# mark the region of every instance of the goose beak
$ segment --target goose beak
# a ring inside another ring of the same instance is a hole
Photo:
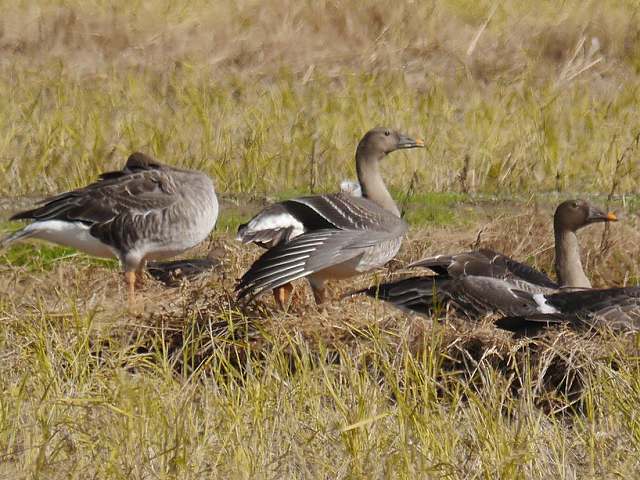
[[[587,217],[588,222],[606,222],[617,221],[618,219],[617,215],[613,212],[605,212],[595,207],[590,207],[589,210],[588,219]]]
[[[404,135],[400,135],[400,137],[397,148],[402,149],[423,147],[426,145],[422,139],[414,139],[408,136]]]

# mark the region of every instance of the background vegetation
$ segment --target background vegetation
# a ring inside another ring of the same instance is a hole
[[[323,312],[307,306],[288,314],[276,313],[268,298],[249,312],[239,312],[232,298],[233,281],[258,253],[235,245],[229,233],[267,198],[335,188],[341,179],[354,176],[353,153],[359,137],[374,125],[387,124],[427,140],[421,152],[397,153],[387,159],[384,173],[414,228],[390,274],[419,256],[484,244],[548,270],[552,263],[549,219],[555,200],[579,194],[617,207],[626,219],[606,232],[592,227],[581,236],[589,274],[597,285],[638,283],[637,205],[640,66],[640,4],[631,0],[500,1],[436,0],[415,2],[242,0],[238,1],[0,0],[0,211],[7,215],[37,197],[86,184],[102,171],[119,168],[132,150],[144,151],[167,163],[201,169],[213,176],[225,206],[216,234],[193,255],[224,251],[223,264],[214,274],[170,290],[154,283],[145,290],[145,313],[136,316],[126,311],[116,265],[53,246],[29,243],[0,254],[0,474],[8,478],[549,478],[637,478],[640,446],[638,345],[635,336],[580,335],[560,330],[535,341],[513,338],[488,325],[441,324],[400,314],[378,303],[355,299],[329,305]],[[368,285],[377,274],[357,281]]]
[[[610,191],[618,157],[637,137],[640,42],[636,1],[499,2],[452,0],[394,4],[370,0],[355,4],[333,1],[148,2],[46,1],[3,2],[1,20],[0,132],[0,194],[48,193],[84,184],[105,168],[117,168],[132,149],[142,149],[173,163],[204,169],[214,176],[221,192],[268,193],[333,187],[342,176],[354,173],[352,155],[359,136],[373,125],[388,124],[426,138],[428,147],[423,154],[396,158],[389,172],[391,183],[400,188],[414,171],[419,171],[421,189],[431,191],[512,192],[561,190]],[[619,191],[633,192],[637,175],[631,158],[624,166],[634,174],[620,179]]]

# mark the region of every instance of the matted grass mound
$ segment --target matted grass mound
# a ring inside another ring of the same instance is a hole
[[[436,320],[396,312],[390,307],[379,307],[375,315],[370,314],[371,301],[356,299],[318,311],[313,305],[298,308],[295,313],[280,313],[265,301],[243,308],[236,303],[231,289],[219,288],[215,291],[186,288],[182,292],[181,304],[143,316],[125,329],[140,353],[169,363],[176,374],[189,375],[202,369],[241,379],[250,371],[262,370],[276,355],[293,376],[303,363],[308,369],[345,362],[367,372],[376,371],[383,362],[398,369],[411,368],[420,370],[434,382],[437,398],[446,401],[454,390],[464,398],[469,391],[477,392],[485,388],[488,381],[500,381],[510,399],[525,396],[547,413],[575,414],[583,411],[585,397],[602,367],[614,371],[625,361],[637,358],[640,353],[635,335],[612,335],[609,331],[577,333],[565,328],[552,328],[535,338],[519,337],[494,327],[490,319],[477,325],[453,318]]]

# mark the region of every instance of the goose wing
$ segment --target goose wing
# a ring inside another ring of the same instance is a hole
[[[397,240],[399,232],[322,229],[300,235],[289,242],[280,244],[264,253],[241,278],[236,288],[239,300],[245,297],[252,299],[265,290],[272,289],[330,267],[361,257],[369,249],[393,240]]]
[[[347,297],[363,294],[390,303],[404,311],[413,312],[429,316],[441,305],[445,305],[450,298],[451,279],[439,276],[415,276],[392,282],[384,283],[346,294]]]
[[[68,192],[46,199],[36,208],[15,214],[11,219],[30,219],[35,221],[56,220],[68,222],[80,222],[91,226],[91,234],[106,243],[117,247],[128,238],[135,236],[135,232],[149,215],[160,213],[178,201],[178,188],[171,174],[172,169],[164,166],[143,154],[137,153],[130,156],[124,168],[120,171],[103,173],[98,181],[85,187]]]
[[[525,264],[504,255],[488,249],[478,250],[452,255],[440,255],[424,259],[414,263],[410,266],[417,266],[429,268],[438,274],[453,277],[459,277],[465,275],[469,275],[496,278],[508,281],[521,290],[530,291],[545,291],[558,289],[559,285],[553,281],[544,273]]]
[[[421,260],[410,265],[428,268],[437,274],[433,276],[414,277],[380,285],[353,293],[364,294],[387,301],[404,310],[410,310],[430,316],[443,305],[472,320],[491,313],[510,314],[518,314],[527,302],[521,297],[521,292],[540,293],[550,293],[558,288],[557,284],[543,273],[506,256],[486,249],[451,255],[439,255]]]
[[[351,295],[363,294],[386,301],[405,311],[411,311],[428,316],[439,313],[445,310],[451,310],[471,320],[476,320],[481,317],[489,314],[498,313],[504,315],[517,314],[521,312],[523,308],[529,307],[528,297],[521,298],[526,292],[521,291],[515,284],[502,279],[482,276],[466,275],[456,278],[439,275],[430,276],[412,277],[389,283],[385,283],[352,293]]]
[[[528,284],[541,287],[543,289],[551,289],[556,290],[560,286],[550,278],[547,274],[524,263],[515,260],[507,256],[488,249],[480,249],[478,252],[490,261],[492,268],[495,269],[493,276],[514,282],[522,289]]]
[[[508,330],[517,331],[534,329],[553,324],[565,324],[575,328],[581,329],[597,327],[606,327],[615,330],[640,330],[640,287],[626,287],[624,288],[594,289],[566,291],[546,295],[542,294],[533,294],[528,297],[528,305],[517,313],[498,320],[497,325]]]
[[[366,198],[353,196],[343,193],[298,198],[288,201],[295,204],[304,205],[335,228],[345,230],[366,230],[379,231],[386,230],[403,222],[402,220]],[[309,229],[315,229],[313,222]]]
[[[274,204],[265,208],[248,222],[238,228],[237,240],[247,243],[255,243],[266,248],[270,248],[282,242],[287,242],[303,233],[327,229],[350,230],[382,230],[397,227],[402,221],[366,198],[355,197],[345,193],[301,197]]]
[[[248,222],[239,226],[236,239],[244,243],[254,243],[264,248],[271,248],[280,243],[287,242],[296,237],[304,233],[309,227],[302,222],[313,214],[320,223],[323,218],[315,216],[313,210],[305,212],[295,208],[296,204],[289,202],[281,202],[269,206],[264,209],[255,216]],[[325,229],[333,227],[329,222],[324,222]],[[306,220],[307,224],[310,220]]]

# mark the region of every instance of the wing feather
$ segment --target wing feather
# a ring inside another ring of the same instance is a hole
[[[310,196],[295,198],[268,206],[246,223],[239,226],[237,239],[245,243],[255,243],[266,248],[270,248],[278,244],[288,242],[299,235],[308,232],[328,229],[349,230],[371,230],[378,231],[393,228],[403,228],[404,222],[366,198],[360,198],[344,193]]]
[[[627,331],[640,329],[640,287],[623,287],[622,288],[594,289],[564,291],[547,295],[531,295],[530,300],[531,308],[497,321],[497,325],[508,330],[517,331],[539,328],[553,324],[562,324],[578,329],[589,329],[595,327],[602,327]],[[552,313],[546,313],[551,309],[556,311]]]
[[[99,180],[85,187],[51,197],[42,201],[40,206],[33,209],[17,213],[11,219],[30,219],[35,221],[56,220],[71,222],[80,222],[91,226],[91,234],[108,244],[119,247],[118,243],[125,241],[125,233],[134,229],[130,228],[143,217],[153,214],[160,214],[178,201],[178,189],[171,175],[173,169],[160,164],[142,153],[133,153],[121,171],[103,173]]]
[[[527,265],[516,261],[502,254],[486,249],[481,249],[453,255],[440,255],[423,259],[410,265],[412,267],[423,267],[428,268],[438,274],[456,277],[467,275],[490,277],[510,281],[517,285],[520,289],[545,292],[558,289],[559,285],[550,279],[546,274]]]
[[[326,229],[304,234],[287,243],[279,245],[264,253],[241,278],[236,288],[239,300],[245,297],[253,298],[264,291],[275,288],[297,279],[356,258],[363,254],[364,250],[371,245],[391,238],[392,234],[388,232],[367,232],[365,236],[362,231],[349,231],[333,229]]]

